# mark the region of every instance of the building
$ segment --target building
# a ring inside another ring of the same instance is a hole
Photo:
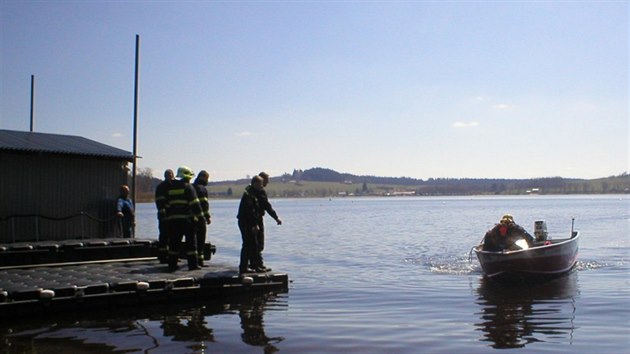
[[[120,237],[120,230],[115,214],[115,205],[120,185],[129,183],[129,163],[133,161],[132,153],[81,137],[73,136],[4,130],[0,130],[0,222],[0,243],[6,243]]]

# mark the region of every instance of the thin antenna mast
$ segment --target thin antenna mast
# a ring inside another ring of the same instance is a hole
[[[31,88],[30,107],[30,132],[33,132],[34,128],[34,75],[31,75]]]
[[[137,137],[138,115],[138,98],[139,76],[139,51],[140,39],[138,34],[136,34],[135,59],[134,101],[133,126],[133,161],[132,184],[132,200],[135,207],[136,203],[136,196],[137,192],[136,190],[137,156]],[[135,236],[135,228],[134,230],[134,238]]]

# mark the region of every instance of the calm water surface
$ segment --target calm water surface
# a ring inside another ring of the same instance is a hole
[[[72,353],[487,353],[502,349],[536,353],[627,353],[630,346],[630,217],[628,195],[611,196],[452,197],[446,198],[359,198],[271,200],[285,224],[277,227],[271,218],[266,218],[267,242],[264,257],[268,266],[289,274],[291,284],[287,293],[233,299],[228,303],[185,304],[148,309],[128,309],[62,316],[2,325],[0,348],[5,352]],[[551,238],[567,238],[571,228],[571,218],[575,216],[575,228],[581,232],[579,264],[575,272],[549,283],[529,286],[501,286],[483,279],[477,259],[469,260],[471,247],[478,243],[485,232],[507,211],[532,234],[534,220],[545,220]],[[237,266],[240,247],[240,238],[235,217],[238,201],[212,201],[213,222],[209,229],[209,238],[219,249],[211,261]],[[138,207],[138,235],[152,238],[156,231],[155,211],[152,205],[145,204]]]

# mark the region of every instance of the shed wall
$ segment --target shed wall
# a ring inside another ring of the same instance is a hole
[[[120,237],[118,221],[115,217],[115,205],[120,185],[128,183],[127,161],[114,159],[102,159],[67,155],[14,153],[0,152],[0,170],[4,174],[0,179],[0,243],[91,238]]]

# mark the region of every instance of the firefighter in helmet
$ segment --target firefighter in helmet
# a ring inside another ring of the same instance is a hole
[[[500,222],[487,232],[484,238],[483,245],[483,250],[492,251],[516,250],[533,246],[534,238],[522,227],[515,223],[511,214],[506,214],[501,218]],[[526,240],[527,246],[519,243],[520,240]]]
[[[194,175],[193,171],[188,166],[180,166],[177,171],[177,179],[173,181],[167,193],[167,203],[165,219],[167,223],[169,245],[168,258],[168,265],[169,271],[174,271],[178,269],[179,248],[183,237],[185,237],[186,247],[186,255],[189,270],[199,270],[195,234],[195,224],[198,218],[202,218],[202,210],[194,188],[189,182]]]

